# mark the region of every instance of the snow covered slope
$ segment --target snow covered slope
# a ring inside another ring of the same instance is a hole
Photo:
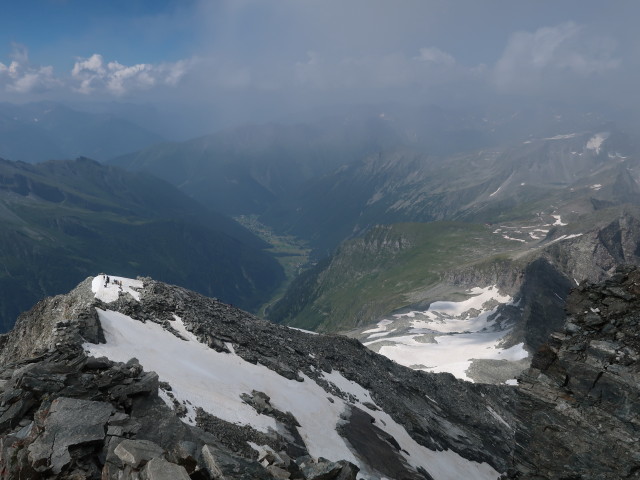
[[[412,311],[381,320],[375,328],[362,331],[358,336],[366,346],[403,365],[416,369],[434,372],[450,372],[460,379],[471,380],[466,373],[474,359],[482,359],[516,361],[526,358],[528,354],[522,343],[507,348],[501,347],[501,340],[511,331],[499,322],[498,306],[512,304],[512,297],[500,294],[496,286],[483,288],[477,287],[467,292],[468,298],[460,302],[446,301],[437,301],[432,303],[426,311]]]
[[[354,381],[351,368],[340,371],[341,360],[327,352],[327,343],[345,343],[358,354],[349,351],[349,357],[357,364],[380,361],[345,338],[312,335],[253,319],[238,318],[238,311],[208,299],[202,305],[209,309],[208,319],[220,328],[234,320],[243,320],[238,329],[214,332],[194,316],[193,304],[183,297],[169,310],[146,312],[144,322],[122,312],[134,311],[140,317],[140,310],[168,300],[167,292],[159,293],[157,283],[150,289],[140,281],[111,276],[107,284],[101,275],[92,281],[92,292],[105,305],[97,311],[106,342],[101,344],[86,343],[82,346],[89,355],[126,363],[134,356],[147,371],[156,371],[162,383],[161,396],[169,407],[184,410],[183,422],[201,426],[208,415],[246,430],[258,438],[263,435],[284,439],[299,438],[308,454],[333,461],[348,460],[361,468],[360,478],[422,478],[418,472],[423,471],[440,480],[465,478],[496,479],[500,473],[476,452],[471,460],[464,457],[471,447],[462,447],[459,439],[436,439],[442,433],[433,431],[416,436],[421,426],[407,419],[407,409],[387,407],[402,398],[403,388],[392,386],[396,398],[385,398],[370,379],[361,383]],[[438,305],[421,315],[413,313],[408,316],[429,318],[441,332],[450,332],[452,318],[497,296],[497,292],[486,290],[463,305]],[[264,356],[263,345],[278,344],[297,357],[298,362],[288,362],[282,356],[273,363],[273,355]],[[374,459],[372,440],[352,437],[358,428],[385,447],[383,466]],[[439,415],[442,407],[435,392],[419,400]],[[488,322],[489,311],[482,318],[459,320],[468,328],[479,330]],[[440,419],[444,432],[463,432],[450,415],[448,420]],[[487,422],[501,424],[505,421],[492,408],[485,407]],[[386,372],[385,388],[398,379],[395,366]],[[267,398],[268,408],[256,408],[256,396]],[[219,309],[228,315],[218,316],[212,309]],[[257,442],[247,437],[246,442],[254,447]],[[478,434],[467,432],[464,436],[472,437]]]

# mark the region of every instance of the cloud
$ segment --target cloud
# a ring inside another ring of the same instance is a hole
[[[451,66],[455,64],[455,60],[453,56],[435,47],[428,47],[426,48],[421,48],[420,53],[416,60],[430,63],[434,64],[438,64],[447,66]]]
[[[184,75],[188,72],[193,62],[189,60],[183,60],[172,63],[165,63],[158,65],[143,63],[128,66],[115,61],[105,62],[103,56],[99,54],[94,54],[87,58],[81,58],[76,61],[71,71],[72,88],[76,91],[83,94],[100,93],[106,93],[117,96],[122,96],[133,91],[148,90],[159,84],[171,86],[176,86]]]
[[[106,71],[103,65],[103,59],[101,55],[97,54],[93,54],[91,57],[77,61],[74,65],[71,74],[73,78],[79,82],[79,86],[75,87],[78,92],[85,94],[91,93],[94,89],[93,84],[96,82],[100,82],[102,78],[104,78]]]
[[[60,84],[59,80],[55,78],[52,66],[34,66],[29,63],[28,50],[26,46],[12,42],[12,52],[10,56],[13,60],[7,65],[0,62],[0,84],[6,91],[23,94],[27,93],[47,91],[56,87]]]
[[[294,67],[294,81],[296,85],[324,90],[345,88],[374,89],[425,87],[442,84],[458,76],[465,76],[465,68],[457,65],[453,56],[435,47],[420,48],[418,55],[411,57],[399,52],[377,55],[371,55],[333,59],[324,57],[315,51],[308,52],[306,61],[296,63]]]
[[[534,92],[543,88],[569,82],[571,78],[585,78],[605,74],[618,68],[622,62],[613,55],[615,44],[611,39],[590,37],[586,28],[573,22],[567,22],[556,26],[540,28],[533,33],[520,31],[512,35],[501,57],[496,64],[493,73],[493,81],[500,90],[508,92]]]

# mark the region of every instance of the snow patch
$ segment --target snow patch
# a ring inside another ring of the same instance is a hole
[[[118,312],[97,309],[106,340],[105,344],[83,344],[87,353],[95,357],[106,356],[112,360],[125,362],[135,355],[145,370],[157,372],[161,380],[170,383],[175,400],[186,405],[188,413],[183,422],[193,424],[197,407],[231,423],[250,426],[260,431],[278,430],[279,426],[273,418],[260,414],[241,400],[240,394],[258,390],[270,396],[272,405],[279,410],[291,412],[301,425],[298,430],[312,457],[322,456],[334,461],[345,459],[362,466],[335,429],[348,405],[339,397],[328,393],[313,380],[302,373],[303,382],[288,380],[262,365],[246,362],[239,356],[217,352],[202,344],[184,325],[180,317],[174,315],[171,325],[185,340],[181,339],[154,322],[142,323]],[[386,412],[366,409],[376,420],[376,424],[396,439],[404,452],[405,460],[414,467],[423,466],[436,478],[453,480],[461,478],[496,479],[500,474],[485,462],[481,464],[465,459],[453,451],[431,451],[411,438],[404,427],[397,423]],[[370,393],[358,384],[333,371],[322,375],[341,391],[353,395],[356,403],[373,402]],[[158,395],[172,408],[174,400],[161,389]]]
[[[526,241],[525,240],[512,237],[509,236],[505,234],[503,234],[502,237],[507,240],[516,241],[524,243],[526,243]]]
[[[563,223],[560,215],[551,215],[555,220],[555,222],[551,225],[556,226],[564,226],[568,225],[567,223]]]
[[[131,279],[128,278],[108,275],[100,275],[93,278],[92,283],[92,291],[95,297],[96,298],[106,303],[116,301],[121,293],[128,293],[132,295],[132,297],[138,301],[140,300],[140,296],[137,290],[143,288],[143,281]],[[107,284],[107,277],[109,281]]]
[[[287,328],[294,330],[296,330],[307,334],[314,335],[318,335],[318,332],[311,331],[304,329],[295,327],[287,326]]]
[[[575,133],[573,133],[571,134],[557,135],[553,137],[550,137],[544,139],[546,140],[560,140],[573,138],[577,136],[579,134]]]
[[[381,347],[379,353],[405,366],[424,365],[420,369],[436,373],[447,372],[462,380],[473,381],[465,374],[474,359],[486,359],[516,361],[529,357],[522,342],[508,349],[501,349],[499,345],[501,340],[508,332],[504,332],[480,333],[465,333],[435,337],[436,344],[429,344],[402,342],[403,338],[393,339],[401,341],[394,345]]]
[[[493,197],[495,195],[501,190],[502,186],[502,184],[499,188],[489,195],[489,197]]]
[[[500,294],[497,286],[484,287],[486,288],[476,287],[467,292],[471,295],[468,299],[459,302],[445,301],[437,301],[432,303],[426,311],[422,312],[413,311],[406,314],[400,314],[394,315],[395,319],[407,316],[413,317],[417,314],[428,317],[429,321],[412,321],[413,328],[429,328],[437,332],[449,333],[457,331],[473,329],[474,325],[478,327],[486,326],[488,316],[494,313],[495,309],[487,309],[483,306],[489,302],[508,303],[513,299],[509,296]],[[438,328],[443,323],[455,323],[454,328]],[[477,311],[479,315],[472,315],[471,310]],[[454,320],[457,322],[445,322]],[[478,331],[477,328],[471,331]],[[465,321],[464,317],[468,317]]]
[[[399,424],[390,416],[382,410],[373,410],[367,409],[367,413],[374,417],[376,425],[384,430],[396,440],[403,451],[409,453],[405,456],[406,462],[415,467],[423,466],[435,479],[456,480],[462,478],[485,479],[495,479],[500,475],[486,463],[479,464],[465,459],[451,450],[447,450],[435,452],[424,447],[419,444],[409,436],[405,428]],[[329,374],[324,373],[324,378],[346,393],[353,395],[360,402],[366,401],[374,404],[368,391],[358,384],[345,378],[337,372],[333,371]]]
[[[522,343],[508,349],[501,348],[501,340],[511,329],[502,329],[496,322],[499,318],[497,311],[499,304],[512,304],[513,300],[510,296],[501,294],[496,286],[482,288],[477,287],[469,291],[470,297],[460,302],[444,301],[433,302],[426,311],[413,311],[393,316],[394,335],[387,334],[382,338],[378,338],[364,343],[368,348],[385,341],[377,352],[401,364],[412,368],[434,372],[450,372],[460,379],[471,380],[465,373],[474,359],[501,359],[516,361],[529,356]],[[389,327],[389,323],[384,324],[385,329]],[[408,321],[409,327],[403,324]]]
[[[558,242],[568,240],[570,239],[579,237],[583,235],[584,234],[580,233],[577,234],[563,235],[553,240],[545,245],[549,245]]]
[[[390,320],[381,320],[381,321],[377,323],[377,328],[366,330],[362,332],[364,334],[382,332],[386,330],[386,326],[392,323],[392,321]]]
[[[395,331],[396,331],[396,329],[392,329],[387,331],[375,333],[369,335],[368,338],[374,338],[386,336],[390,334]]]

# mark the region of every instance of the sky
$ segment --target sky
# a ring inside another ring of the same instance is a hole
[[[640,98],[635,92],[640,79],[640,32],[635,25],[640,15],[640,2],[633,0],[140,0],[8,0],[0,5],[0,101],[19,103],[44,100],[76,103],[111,102],[151,105],[189,124],[202,122],[201,129],[213,128],[214,124],[276,119],[294,112],[335,105],[395,102],[417,105],[461,106],[471,104],[522,102],[562,102],[634,109]]]

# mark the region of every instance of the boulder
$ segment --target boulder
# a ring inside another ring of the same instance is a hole
[[[140,467],[152,459],[162,457],[165,451],[158,445],[153,442],[146,440],[132,440],[126,439],[119,443],[114,452],[123,463],[128,464],[135,468]]]
[[[184,467],[171,463],[164,459],[157,457],[149,461],[141,472],[141,476],[143,480],[190,480],[190,477]]]
[[[109,403],[62,397],[53,401],[42,426],[43,431],[40,435],[28,448],[30,462],[37,471],[46,471],[51,469],[54,474],[60,473],[71,461],[70,447],[96,443],[101,445],[106,435],[105,426],[114,409]]]

